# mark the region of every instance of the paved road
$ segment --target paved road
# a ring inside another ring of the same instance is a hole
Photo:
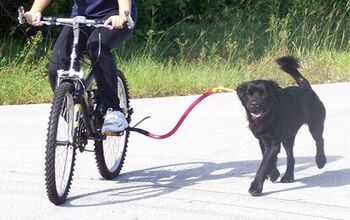
[[[260,150],[257,141],[248,130],[243,108],[237,100],[236,94],[230,93],[212,95],[195,108],[178,132],[167,140],[153,140],[136,133],[132,134],[123,172],[118,179],[111,181],[102,180],[98,174],[92,153],[78,154],[76,170],[69,199],[65,205],[58,207],[50,203],[46,196],[44,184],[44,150],[49,104],[38,105],[0,106],[0,219],[156,219],[319,219],[349,219],[350,213],[350,91],[350,83],[327,85],[315,85],[314,87],[327,108],[327,116],[325,128],[325,149],[329,162],[323,170],[317,169],[314,162],[315,148],[314,143],[306,127],[302,128],[297,137],[295,145],[296,166],[294,183],[286,184],[265,182],[263,196],[259,197],[251,197],[247,191],[261,160]],[[135,111],[134,122],[149,114],[152,118],[142,124],[142,127],[156,133],[165,133],[175,124],[182,113],[197,96],[131,100]],[[283,174],[286,163],[286,154],[282,151],[279,156],[278,167]]]

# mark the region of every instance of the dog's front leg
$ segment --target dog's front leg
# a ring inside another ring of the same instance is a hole
[[[280,148],[280,142],[272,140],[260,140],[260,143],[263,143],[265,146],[265,150],[263,154],[263,158],[260,166],[257,172],[254,180],[251,184],[249,191],[252,196],[259,196],[262,192],[263,188],[263,184],[267,176],[274,167],[276,163],[278,152],[279,154]]]
[[[276,182],[276,181],[280,175],[280,173],[278,169],[277,168],[277,154],[275,159],[274,157],[273,159],[275,162],[271,167],[270,171],[268,171],[268,174],[266,178],[266,180],[268,176],[269,177],[271,181],[272,182]],[[265,148],[270,146],[265,146],[266,143],[261,139],[259,139],[259,143],[262,153],[263,157],[264,156]]]

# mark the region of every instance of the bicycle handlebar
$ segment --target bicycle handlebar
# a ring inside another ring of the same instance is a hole
[[[103,20],[101,19],[86,19],[86,17],[82,16],[76,16],[72,18],[68,18],[48,17],[42,17],[41,22],[46,25],[57,25],[82,24],[87,26],[96,27],[103,27],[111,29],[113,29],[113,26],[109,25],[105,25]],[[26,23],[26,21],[24,15],[25,11],[23,6],[18,7],[18,20],[20,24],[22,24]],[[129,29],[133,29],[135,25],[135,23],[132,18],[129,12],[130,11],[125,11],[125,15],[127,19],[126,23]]]

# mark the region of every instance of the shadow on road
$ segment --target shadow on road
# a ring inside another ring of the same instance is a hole
[[[300,182],[304,184],[301,186],[291,188],[282,190],[267,192],[269,193],[264,193],[264,195],[272,194],[280,192],[283,192],[296,190],[308,188],[318,187],[325,188],[334,187],[338,187],[348,185],[350,185],[350,168],[346,169],[330,171],[326,171],[320,174],[312,176],[304,177],[305,178],[296,179],[297,182]]]
[[[240,161],[220,163],[206,162],[197,162],[174,164],[138,170],[122,174],[115,180],[117,184],[116,188],[93,192],[72,197],[67,200],[65,207],[76,207],[97,206],[108,205],[140,200],[160,196],[171,193],[185,187],[191,186],[209,181],[229,178],[246,177],[253,179],[256,171],[261,161],[259,160],[250,160],[246,161]],[[302,188],[319,187],[335,187],[350,184],[350,169],[335,171],[327,171],[321,174],[294,180],[303,183],[303,186],[282,190],[283,191],[294,190]],[[302,171],[311,167],[316,166],[314,162],[314,157],[298,157],[296,160],[296,166],[295,173]],[[336,156],[327,157],[329,164],[338,160],[342,157]],[[285,158],[281,158],[278,166],[285,165]],[[279,192],[274,190],[274,192],[264,193],[264,195]],[[280,169],[282,176],[285,171]],[[243,187],[248,188],[245,184]]]

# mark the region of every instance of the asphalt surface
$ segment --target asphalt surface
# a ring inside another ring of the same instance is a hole
[[[324,136],[325,140],[325,150],[328,161],[324,169],[318,170],[314,162],[315,146],[306,126],[302,127],[297,136],[294,150],[296,159],[295,182],[286,184],[265,182],[262,197],[253,197],[248,193],[248,189],[261,160],[261,154],[257,141],[250,132],[243,108],[234,93],[216,94],[209,97],[197,106],[189,116],[177,133],[168,139],[154,140],[135,133],[131,134],[126,160],[122,173],[117,179],[110,181],[103,180],[98,173],[93,153],[78,153],[72,186],[68,201],[63,206],[56,206],[49,202],[46,195],[44,177],[44,160],[46,133],[50,104],[34,105],[0,106],[0,219],[166,219],[321,219],[350,219],[350,83],[313,85],[326,107],[327,113]],[[194,96],[131,100],[131,104],[135,111],[133,118],[134,123],[146,116],[152,117],[139,126],[158,134],[168,132],[175,124],[184,111],[199,95]],[[286,165],[286,154],[282,150],[279,155],[278,168],[283,176]]]

